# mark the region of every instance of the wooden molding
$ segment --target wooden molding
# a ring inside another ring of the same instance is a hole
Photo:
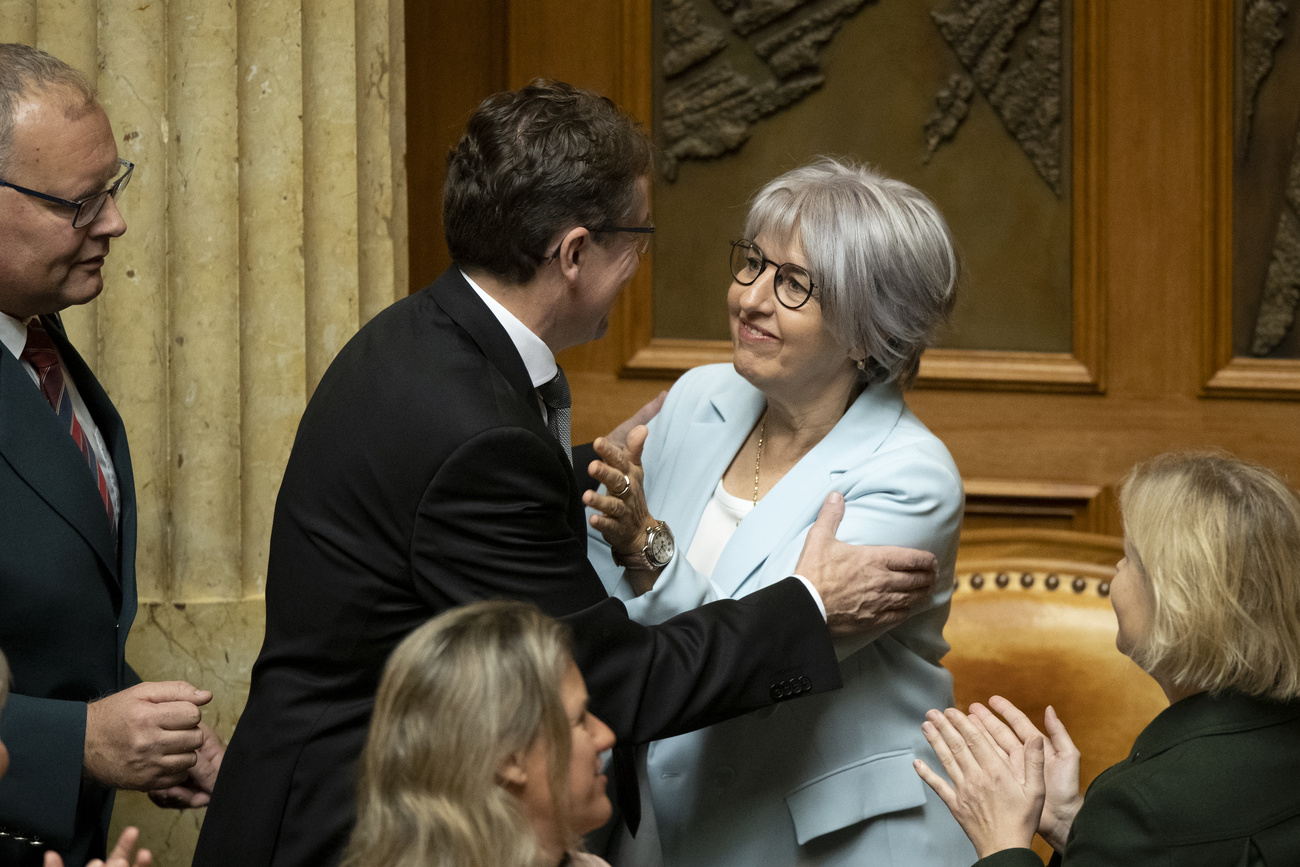
[[[1022,480],[965,479],[966,518],[1003,519],[1009,523],[1021,524],[1047,521],[1067,521],[1075,530],[1092,529],[1102,526],[1102,497],[1105,490],[1102,486]],[[1018,527],[1007,532],[1028,532]],[[979,531],[967,530],[967,534]]]
[[[1072,531],[1031,528],[965,530],[961,535],[957,567],[959,572],[968,573],[992,567],[1043,570],[1075,571],[1085,574],[1113,574],[1115,564],[1123,555],[1122,539],[1114,536]],[[1105,570],[1094,573],[1089,566]]]
[[[1230,358],[1222,367],[1213,371],[1204,386],[1204,394],[1208,397],[1221,397],[1283,399],[1300,399],[1300,359],[1262,359],[1246,357]]]
[[[1202,296],[1202,397],[1216,398],[1300,399],[1300,359],[1264,359],[1234,356],[1233,340],[1233,192],[1234,140],[1233,131],[1236,14],[1233,0],[1203,0],[1202,16],[1204,33],[1203,128],[1203,239],[1205,281]]]
[[[924,353],[916,386],[921,387],[1066,392],[1095,392],[1101,389],[1099,378],[1080,358],[1069,353],[1022,352],[1010,351],[934,349]]]
[[[1105,318],[1104,257],[1105,107],[1104,0],[1075,0],[1072,45],[1073,126],[1072,144],[1073,352],[1063,353],[938,349],[925,353],[917,383],[918,387],[1046,392],[1101,393],[1105,387]],[[617,337],[622,347],[620,378],[675,378],[696,365],[731,361],[730,341],[653,337],[654,305],[651,259],[647,259],[621,301]],[[651,115],[651,38],[637,42],[630,37],[624,42],[623,61],[627,70],[620,93],[623,103],[646,121]],[[637,0],[623,0],[623,16],[628,32],[651,25]],[[644,87],[642,98],[636,95],[637,86]]]
[[[1107,174],[1106,131],[1106,26],[1104,0],[1073,0],[1072,65],[1072,204],[1073,261],[1072,278],[1073,312],[1073,362],[1089,377],[1086,389],[1077,379],[1046,378],[1035,380],[1039,390],[1105,392],[1106,324],[1105,243],[1106,232],[1105,189]]]
[[[934,349],[923,355],[917,387],[1073,392],[1095,392],[1098,382],[1089,369],[1071,354],[976,350]],[[733,358],[731,341],[653,338],[626,361],[620,373],[627,378],[673,378],[696,366],[712,363],[729,363]]]

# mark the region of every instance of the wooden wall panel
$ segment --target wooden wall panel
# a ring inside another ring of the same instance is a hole
[[[465,122],[485,97],[508,87],[506,27],[508,0],[415,0],[406,4],[407,143],[410,237],[410,291],[417,291],[434,280],[451,262],[444,239],[442,220],[442,188],[445,177],[446,155],[463,134]]]
[[[1295,445],[1300,413],[1288,362],[1248,362],[1222,355],[1222,304],[1231,276],[1231,108],[1230,47],[1231,0],[1077,0],[1075,82],[1084,98],[1076,98],[1074,184],[1080,202],[1076,230],[1076,290],[1087,304],[1072,356],[1062,359],[1015,352],[987,362],[974,378],[963,370],[979,360],[936,353],[923,362],[929,385],[908,395],[911,407],[947,443],[971,489],[972,524],[1060,526],[1114,534],[1121,531],[1113,492],[1129,468],[1140,459],[1174,448],[1220,448],[1273,467],[1300,484],[1300,451]],[[511,0],[508,13],[509,81],[516,85],[537,74],[553,75],[602,90],[647,122],[652,109],[650,0],[584,1],[563,6],[538,0]],[[575,394],[574,437],[581,440],[603,433],[672,382],[677,370],[728,356],[726,342],[652,340],[648,272],[653,253],[616,308],[607,337],[562,357]],[[1013,492],[1076,491],[1071,496],[1009,496]]]

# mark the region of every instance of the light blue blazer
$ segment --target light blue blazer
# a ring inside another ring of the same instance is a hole
[[[939,662],[949,647],[941,636],[949,605],[964,495],[958,472],[944,445],[908,410],[896,386],[875,384],[860,395],[833,430],[779,481],[735,531],[708,580],[685,561],[706,503],[765,406],[764,396],[726,364],[693,369],[678,381],[651,427],[643,458],[650,513],[672,527],[679,551],[648,594],[635,598],[602,538],[591,529],[589,552],[610,593],[625,600],[634,619],[653,624],[714,599],[742,596],[789,576],[826,495],[836,489],[846,498],[846,513],[837,537],[853,543],[899,545],[929,550],[939,558],[939,580],[929,605],[898,626],[838,643],[844,689],[786,703],[649,746],[647,768],[665,865],[912,865],[919,867],[969,867],[976,853],[945,807],[918,778],[910,763],[917,756],[938,767],[920,729],[926,710],[952,705],[952,678]]]

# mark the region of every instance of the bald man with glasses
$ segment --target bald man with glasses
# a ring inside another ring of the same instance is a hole
[[[121,417],[64,332],[59,311],[93,300],[103,289],[102,268],[112,241],[127,230],[116,202],[129,183],[135,166],[120,158],[109,122],[86,76],[46,53],[19,44],[0,44],[0,601],[0,645],[12,666],[13,690],[0,716],[0,738],[11,751],[11,768],[0,782],[0,865],[40,864],[46,849],[57,851],[69,866],[102,857],[116,788],[151,791],[156,801],[176,807],[206,804],[222,754],[220,742],[200,721],[200,708],[212,695],[184,682],[142,683],[125,661],[124,647],[137,605],[134,570],[136,505],[129,452]]]

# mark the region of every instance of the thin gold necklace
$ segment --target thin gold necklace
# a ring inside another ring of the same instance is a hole
[[[764,442],[766,423],[766,411],[760,425],[756,454],[754,482],[753,497],[753,503],[756,508],[758,498],[759,484],[762,452]]]

